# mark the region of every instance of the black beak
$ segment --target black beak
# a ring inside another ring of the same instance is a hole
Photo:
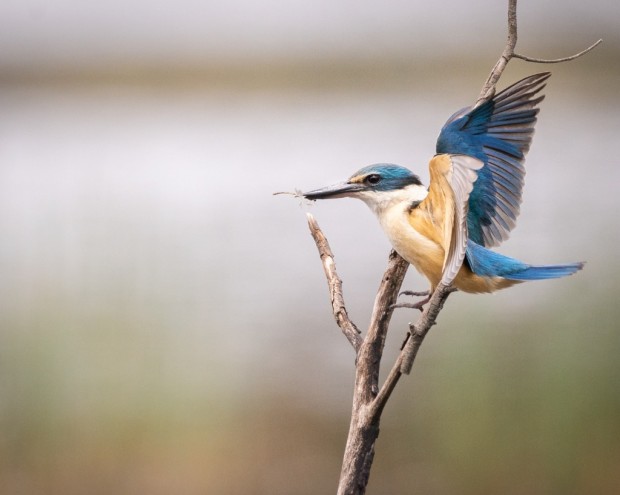
[[[358,192],[365,190],[364,184],[345,182],[303,193],[302,194],[305,198],[310,200],[325,199],[348,197]]]

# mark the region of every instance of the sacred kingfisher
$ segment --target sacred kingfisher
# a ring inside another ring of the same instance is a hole
[[[573,274],[583,267],[583,263],[534,266],[489,250],[507,239],[516,222],[520,207],[525,172],[523,164],[532,139],[540,102],[545,98],[540,93],[550,76],[548,72],[527,77],[481,103],[461,110],[448,119],[438,137],[435,156],[430,160],[430,186],[425,188],[416,174],[403,167],[391,164],[376,164],[360,169],[345,182],[301,194],[309,200],[350,197],[363,200],[376,215],[394,249],[430,281],[432,292],[440,282],[470,293],[492,292],[524,281],[557,278]]]

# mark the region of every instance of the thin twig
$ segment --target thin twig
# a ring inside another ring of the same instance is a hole
[[[409,374],[410,372],[418,350],[424,338],[430,329],[435,323],[440,311],[448,297],[455,289],[450,286],[440,284],[435,290],[428,305],[418,320],[415,324],[410,324],[410,333],[411,337],[405,344],[401,352],[402,358],[400,369],[403,374]]]
[[[493,68],[481,90],[480,94],[474,106],[476,107],[493,97],[497,83],[503,72],[506,66],[513,56],[518,37],[517,28],[517,0],[509,0],[508,11],[508,31],[506,44],[504,49],[498,60]]]
[[[564,62],[573,60],[582,56],[592,50],[604,41],[600,39],[594,43],[587,48],[576,54],[567,57],[552,59],[546,59],[536,58],[530,57],[516,53],[513,53],[513,57],[529,62],[551,64]]]
[[[541,63],[559,63],[573,60],[584,55],[603,42],[601,39],[580,52],[570,56],[556,59],[547,59],[535,58],[516,53],[515,49],[518,37],[517,22],[517,0],[509,0],[508,13],[508,32],[506,44],[503,52],[493,68],[479,95],[474,107],[478,106],[493,97],[497,83],[509,61],[513,58],[517,58],[528,62]]]
[[[342,292],[342,282],[337,273],[333,254],[326,238],[312,214],[307,213],[307,219],[311,234],[319,251],[323,267],[328,284],[334,317],[338,325],[357,353],[362,345],[363,340],[360,336],[360,331],[357,327],[350,319],[347,312]]]

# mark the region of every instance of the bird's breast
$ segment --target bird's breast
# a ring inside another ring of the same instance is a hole
[[[434,239],[439,229],[426,219],[423,214],[410,209],[407,205],[400,204],[387,209],[378,215],[382,227],[394,249],[421,273],[428,278],[432,285],[436,286],[441,278],[444,256],[444,250]]]
[[[441,281],[445,253],[441,243],[441,219],[431,211],[423,209],[413,208],[400,204],[376,212],[382,227],[394,249],[430,281],[432,291]],[[463,264],[452,284],[461,291],[472,293],[494,292],[499,289],[513,285],[518,282],[497,277],[485,277],[474,274],[468,266]]]

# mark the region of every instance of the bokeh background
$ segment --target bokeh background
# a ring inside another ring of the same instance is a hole
[[[505,43],[505,2],[490,0],[432,2],[323,0],[146,1],[4,0],[0,3],[0,454],[0,494],[314,494],[335,492],[348,425],[354,354],[332,320],[323,272],[303,214],[313,211],[335,250],[350,314],[361,328],[366,324],[390,247],[363,203],[347,200],[307,206],[272,192],[320,187],[341,179],[370,162],[392,162],[411,167],[427,182],[427,166],[440,125],[456,110],[473,102]],[[536,263],[588,260],[586,270],[568,279],[526,284],[492,296],[453,295],[421,350],[412,377],[403,380],[386,408],[368,493],[483,494],[620,494],[619,183],[620,4],[615,0],[523,2],[519,3],[519,52],[549,58],[569,55],[604,37],[604,44],[582,59],[550,67],[512,61],[499,87],[539,70],[553,70],[527,166],[527,183],[519,225],[501,252]],[[388,370],[414,312],[402,310],[396,314],[385,354]],[[412,269],[405,286],[421,290],[426,284]]]

